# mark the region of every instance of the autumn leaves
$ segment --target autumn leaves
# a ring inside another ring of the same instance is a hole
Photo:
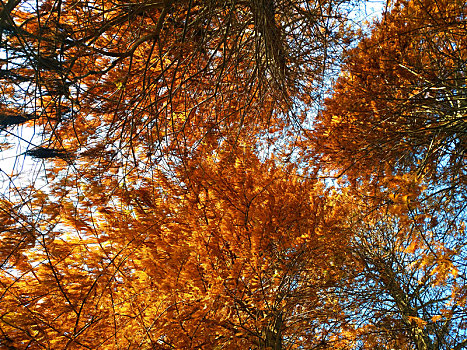
[[[325,103],[318,106],[325,69],[337,62],[340,46],[351,35],[337,2],[285,1],[226,2],[222,1],[161,2],[134,4],[107,2],[42,3],[37,9],[19,5],[4,14],[9,27],[0,50],[10,58],[2,60],[3,88],[1,106],[4,127],[13,135],[25,123],[42,131],[38,147],[49,155],[43,180],[26,184],[12,181],[12,192],[4,193],[0,203],[1,265],[0,342],[5,348],[30,349],[368,349],[384,348],[430,350],[462,348],[465,344],[465,283],[465,36],[463,22],[466,13],[461,1],[398,2],[360,41],[359,45],[343,54],[342,72]]]

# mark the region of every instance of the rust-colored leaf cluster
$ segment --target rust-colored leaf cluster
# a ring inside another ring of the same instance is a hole
[[[404,0],[388,3],[383,17],[360,31],[346,18],[353,4],[346,1],[273,0],[145,1],[19,1],[0,3],[0,152],[16,153],[14,166],[0,170],[0,348],[10,349],[343,349],[459,350],[467,346],[466,222],[466,7],[463,0]]]

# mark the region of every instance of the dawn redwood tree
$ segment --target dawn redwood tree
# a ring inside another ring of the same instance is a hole
[[[418,0],[414,1],[397,1],[381,20],[374,23],[370,33],[364,36],[357,47],[347,52],[341,74],[334,86],[332,98],[328,99],[315,127],[315,132],[312,137],[317,149],[333,170],[353,178],[374,178],[392,174],[412,172],[430,179],[447,188],[465,188],[466,112],[466,80],[467,34],[465,26],[466,10],[464,1],[444,1]]]
[[[244,127],[263,134],[276,131],[293,122],[299,124],[305,117],[292,108],[294,101],[312,101],[343,37],[343,17],[340,11],[341,1],[290,1],[254,0],[242,2],[210,1],[88,2],[56,2],[47,0],[35,4],[25,1],[10,1],[2,6],[1,45],[2,58],[0,78],[5,86],[0,103],[0,123],[8,133],[19,135],[11,130],[18,125],[34,125],[43,137],[27,146],[27,154],[39,158],[65,158],[70,162],[84,153],[104,161],[106,152],[119,153],[115,158],[136,164],[137,160],[152,165],[167,155],[183,158],[207,138],[220,140]]]
[[[342,71],[309,137],[304,154],[320,169],[321,176],[335,176],[338,189],[347,193],[348,206],[356,209],[348,218],[352,233],[349,253],[353,258],[346,261],[348,274],[335,291],[345,316],[335,322],[342,330],[339,338],[345,348],[370,349],[461,349],[466,347],[465,280],[466,165],[465,160],[466,127],[465,80],[466,39],[465,24],[465,1],[398,1],[382,19],[374,23],[369,34],[362,35],[360,44],[346,53]]]
[[[317,185],[296,180],[294,170],[276,168],[270,154],[263,151],[259,162],[260,139],[272,143],[290,136],[292,125],[300,124],[307,115],[298,113],[292,103],[312,100],[343,36],[340,2],[297,1],[170,1],[102,2],[9,1],[1,4],[0,34],[1,68],[0,132],[10,138],[21,137],[20,130],[34,130],[36,138],[26,139],[19,153],[46,161],[43,179],[27,186],[10,176],[11,189],[2,196],[1,295],[1,346],[17,348],[197,348],[230,347],[282,348],[286,344],[316,341],[309,325],[316,321],[312,306],[322,303],[315,295],[333,252],[316,245],[313,223],[328,220],[320,203],[325,197]],[[248,156],[245,174],[233,166],[241,149],[246,147]],[[335,234],[336,255],[339,251],[341,234]],[[250,182],[258,187],[242,189],[241,181]],[[203,179],[200,167],[208,169]],[[269,206],[280,195],[285,197]]]
[[[40,137],[27,140],[25,154],[46,162],[44,179],[28,185],[13,180],[0,199],[0,346],[11,349],[354,349],[459,350],[466,346],[465,182],[464,131],[465,6],[459,1],[428,1],[399,2],[357,47],[349,51],[335,90],[315,124],[311,139],[293,138],[311,110],[344,34],[339,2],[253,0],[249,1],[54,2],[11,1],[1,3],[0,24],[1,73],[0,133],[18,138],[21,129],[37,130]],[[319,181],[326,171],[340,175],[337,183]],[[304,145],[305,155],[317,163],[306,164],[295,150]]]
[[[347,205],[356,210],[347,217],[351,234],[347,257],[342,266],[345,272],[334,292],[344,316],[334,322],[335,327],[343,330],[335,332],[344,348],[359,349],[410,349],[423,350],[464,349],[467,345],[466,324],[467,320],[465,279],[467,275],[465,225],[465,215],[459,215],[458,204],[452,202],[440,204],[436,197],[433,202],[398,198],[391,204],[375,210],[374,204],[360,197],[354,197],[353,202]]]
[[[185,184],[161,173],[142,182],[139,176],[128,176],[125,186],[117,186],[112,198],[106,198],[96,183],[81,187],[85,198],[77,208],[71,196],[56,205],[37,192],[35,207],[41,207],[44,217],[40,239],[21,245],[13,255],[9,249],[0,250],[3,265],[1,279],[1,344],[16,349],[36,348],[109,349],[121,348],[188,349],[240,348],[265,349],[312,348],[320,345],[330,331],[325,327],[327,315],[336,313],[337,304],[326,297],[325,291],[340,279],[341,270],[334,268],[335,262],[343,260],[349,235],[340,223],[347,212],[326,197],[326,189],[317,181],[299,179],[292,169],[279,168],[272,160],[260,161],[246,145],[233,153],[228,150],[206,158],[202,155],[177,170]],[[29,227],[9,219],[4,225],[3,242],[25,237]],[[8,218],[13,205],[2,202],[1,216]]]

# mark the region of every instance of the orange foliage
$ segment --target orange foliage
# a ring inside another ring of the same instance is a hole
[[[400,172],[411,172],[454,185],[465,184],[465,175],[462,166],[466,141],[465,134],[461,131],[465,126],[465,69],[463,65],[467,56],[467,37],[464,24],[466,13],[463,1],[398,1],[382,20],[373,24],[370,35],[363,38],[357,47],[348,51],[341,75],[335,84],[333,97],[325,101],[326,108],[320,116],[314,139],[316,149],[330,161],[330,168],[354,177],[382,176]]]
[[[35,4],[25,1],[1,3],[0,21],[1,61],[0,131],[14,137],[22,125],[41,134],[28,141],[24,155],[43,160],[44,178],[31,177],[31,184],[11,173],[0,200],[0,346],[9,349],[373,349],[433,350],[463,348],[466,319],[465,254],[465,61],[466,57],[465,7],[462,1],[399,1],[345,57],[341,74],[309,134],[304,131],[326,79],[326,68],[333,65],[339,44],[348,40],[339,2],[302,0],[102,2],[48,0]],[[320,180],[328,174],[338,175],[335,182]]]
[[[332,268],[332,261],[339,260],[347,239],[344,230],[337,225],[344,212],[335,210],[325,198],[325,192],[317,182],[299,180],[294,172],[279,168],[272,161],[260,162],[247,147],[239,147],[236,152],[222,152],[212,159],[194,159],[176,171],[184,183],[177,185],[172,178],[159,174],[159,181],[128,181],[124,189],[121,185],[105,203],[99,196],[86,195],[87,200],[76,209],[65,199],[60,205],[60,224],[28,250],[23,247],[25,264],[21,265],[11,258],[5,261],[12,264],[2,276],[3,296],[2,309],[6,311],[2,328],[14,347],[41,346],[79,348],[149,347],[166,348],[239,348],[258,347],[271,342],[288,344],[287,338],[314,331],[311,325],[324,306],[319,296],[320,289],[330,285],[339,278],[338,270]],[[289,343],[304,346],[317,340],[312,336]],[[94,191],[91,185],[82,192]]]

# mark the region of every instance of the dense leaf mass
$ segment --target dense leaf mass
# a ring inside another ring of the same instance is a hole
[[[356,48],[347,52],[342,72],[334,88],[334,96],[326,102],[325,112],[320,115],[316,136],[317,146],[343,170],[347,170],[355,175],[360,171],[364,176],[373,172],[363,171],[368,168],[383,176],[396,172],[414,172],[454,187],[465,185],[466,115],[466,81],[467,35],[465,26],[466,14],[464,1],[415,1],[411,2],[398,2],[390,13],[386,14],[380,22],[374,24],[370,36],[364,37]]]
[[[467,347],[466,154],[466,3],[461,0],[402,0],[387,4],[383,17],[364,29],[351,23],[352,1],[262,0],[38,1],[9,0],[0,4],[0,154],[6,165],[0,169],[0,347],[7,349],[346,349],[459,350]]]

